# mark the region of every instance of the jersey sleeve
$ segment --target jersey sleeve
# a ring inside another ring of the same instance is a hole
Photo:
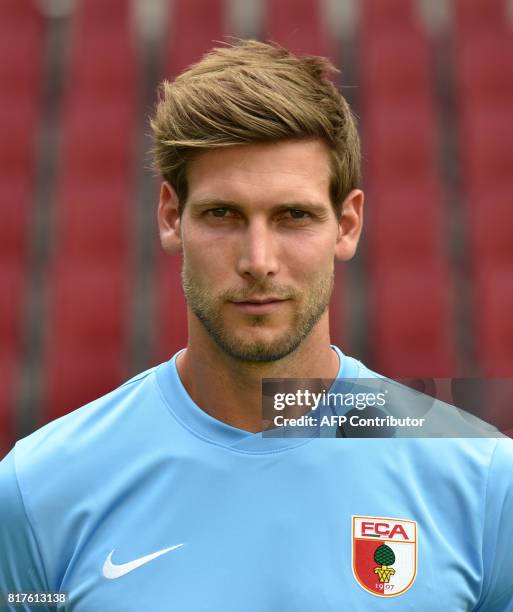
[[[499,439],[490,466],[486,493],[483,541],[483,560],[485,576],[481,598],[479,604],[475,610],[481,612],[513,612],[513,439]]]
[[[28,605],[9,605],[6,601],[7,593],[17,592],[22,593],[32,592],[43,593],[48,592],[39,546],[32,526],[27,515],[16,475],[14,461],[15,450],[13,449],[0,463],[0,609],[15,612],[22,610],[31,610]],[[48,610],[53,609],[38,605],[38,610]]]

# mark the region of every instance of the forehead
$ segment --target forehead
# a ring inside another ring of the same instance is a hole
[[[188,184],[188,197],[190,201],[215,198],[230,200],[245,204],[274,204],[280,201],[297,201],[314,199],[329,204],[330,162],[329,148],[320,139],[310,140],[291,140],[267,143],[240,145],[201,152],[192,159],[187,170]]]

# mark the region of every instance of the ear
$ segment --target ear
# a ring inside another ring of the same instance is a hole
[[[349,260],[354,256],[362,230],[363,222],[363,216],[364,194],[361,190],[352,190],[347,196],[342,204],[339,222],[338,234],[335,249],[335,258],[343,262]]]
[[[162,247],[167,254],[176,254],[182,251],[182,247],[178,201],[178,197],[173,187],[166,181],[161,184],[158,211],[158,222],[160,239]]]

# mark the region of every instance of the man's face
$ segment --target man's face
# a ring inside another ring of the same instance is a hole
[[[202,152],[191,161],[188,170],[189,193],[180,222],[183,257],[182,275],[184,292],[190,308],[219,347],[231,357],[246,362],[275,361],[294,351],[326,312],[333,288],[335,248],[339,227],[329,196],[329,155],[327,147],[319,140],[246,145]]]

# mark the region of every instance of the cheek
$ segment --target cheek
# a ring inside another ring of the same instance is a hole
[[[212,256],[211,252],[213,247],[208,238],[204,236],[202,231],[196,227],[194,223],[188,223],[184,225],[182,233],[182,240],[184,256],[189,266],[202,267]]]
[[[229,255],[228,250],[221,240],[205,240],[200,232],[191,232],[187,237],[183,239],[183,256],[184,264],[189,271],[193,272],[195,276],[203,280],[208,283],[217,284],[224,280],[226,283],[226,277],[229,271]]]
[[[294,278],[308,280],[309,282],[319,277],[323,277],[329,275],[333,269],[334,265],[334,246],[327,239],[323,241],[303,241],[299,246],[297,240],[290,251],[288,259],[289,263],[289,272]]]

